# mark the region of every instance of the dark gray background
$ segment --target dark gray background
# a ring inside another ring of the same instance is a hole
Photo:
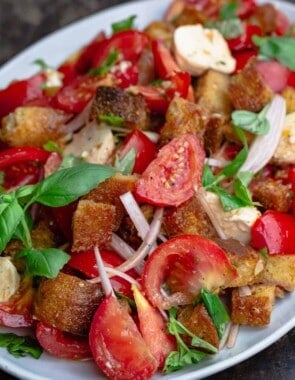
[[[23,49],[44,36],[76,20],[80,19],[100,10],[109,7],[113,5],[128,2],[125,0],[88,0],[0,0],[0,66]],[[271,380],[290,380],[295,379],[295,328],[292,331],[270,347],[248,360],[236,366],[208,378],[208,380],[262,380],[266,379]],[[0,380],[15,380],[15,378],[1,371],[0,372]]]

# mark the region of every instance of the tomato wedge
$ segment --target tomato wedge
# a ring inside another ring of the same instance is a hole
[[[237,274],[236,270],[231,264],[224,251],[214,242],[205,237],[194,235],[180,235],[165,242],[158,247],[149,257],[146,263],[142,277],[142,286],[148,299],[153,306],[164,309],[168,309],[173,306],[184,304],[192,303],[199,294],[202,287],[212,291],[216,290],[235,278]],[[161,289],[164,284],[169,288],[171,295],[163,295]]]
[[[61,358],[76,360],[81,359],[91,358],[92,356],[88,340],[86,337],[75,336],[71,334],[62,332],[54,327],[47,324],[43,322],[38,322],[36,328],[36,337],[42,347],[49,353],[54,356]]]
[[[160,150],[155,160],[153,160],[144,172],[136,185],[135,194],[139,200],[158,206],[178,206],[190,198],[194,195],[194,188],[200,186],[205,157],[205,153],[201,142],[199,138],[192,134],[185,134],[172,140]]]
[[[264,83],[268,85],[275,93],[281,92],[287,85],[290,73],[290,70],[279,62],[272,60],[268,61],[257,61],[256,67],[263,79]]]
[[[108,296],[102,301],[97,310],[92,321],[89,336],[89,340],[94,360],[100,368],[110,379],[127,380],[132,379],[145,380],[151,377],[157,371],[157,362],[140,333],[135,323],[124,307],[112,296]]]

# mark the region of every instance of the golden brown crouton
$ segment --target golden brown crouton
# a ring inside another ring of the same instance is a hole
[[[291,206],[293,198],[293,192],[290,185],[286,184],[283,184],[281,180],[275,180],[270,178],[266,178],[255,182],[251,185],[251,190],[254,201],[261,203],[262,207],[266,209],[271,209],[283,212],[288,212]]]
[[[169,106],[166,115],[166,122],[160,132],[161,143],[165,144],[166,143],[174,138],[182,135],[186,133],[191,133],[195,134],[202,135],[204,131],[204,124],[201,109],[195,104],[184,99],[180,97],[174,97]]]
[[[294,112],[295,112],[295,88],[289,87],[287,87],[283,90],[282,95],[286,101],[286,110],[287,114]]]
[[[124,127],[132,129],[134,128],[145,129],[149,128],[150,122],[149,111],[142,95],[140,94],[135,94],[115,87],[103,86],[99,86],[97,90],[96,95],[91,107],[90,116],[90,120],[97,120],[99,116],[112,114],[121,117],[124,121]]]
[[[232,110],[231,100],[230,100],[228,92],[230,81],[230,77],[229,75],[212,70],[208,70],[205,74],[200,77],[195,88],[196,103],[201,106],[200,107],[206,111],[206,114],[217,113],[224,115],[229,117]]]
[[[102,292],[99,286],[80,279],[77,277],[60,272],[56,278],[52,279],[44,279],[40,285],[36,297],[34,307],[34,316],[35,318],[55,327],[60,330],[79,335],[86,335],[89,330],[91,321],[93,316],[102,297]]]
[[[266,265],[265,270],[260,273],[259,282],[267,284],[273,284],[281,287],[288,291],[293,291],[295,288],[295,255],[293,254],[289,255],[286,254],[282,255],[270,255],[266,261]]]
[[[152,39],[161,39],[169,50],[172,46],[174,28],[172,24],[164,21],[153,21],[145,28],[144,32],[148,34]]]
[[[1,140],[10,146],[37,146],[41,147],[50,140],[56,140],[63,136],[66,132],[63,126],[69,118],[69,115],[60,110],[55,110],[51,108],[31,106],[29,107],[17,107],[14,112],[11,113],[2,119],[2,128],[0,134]]]
[[[197,306],[190,305],[183,308],[180,312],[177,318],[181,323],[195,335],[206,341],[214,346],[218,348],[219,344],[219,339],[217,331],[215,326],[204,305],[199,303]]]
[[[198,24],[204,24],[207,20],[208,22],[208,17],[205,13],[198,9],[193,5],[189,5],[184,2],[184,6],[181,13],[173,20],[173,24],[176,26]]]
[[[212,114],[207,123],[206,124],[206,128],[204,136],[204,147],[208,155],[217,153],[220,149],[225,139],[225,134],[228,129],[228,123],[225,117],[220,114]]]
[[[224,249],[232,265],[236,268],[238,275],[237,277],[226,285],[226,287],[238,287],[258,283],[260,279],[260,275],[264,269],[265,265],[264,259],[255,250],[248,246],[243,245],[239,241],[232,239],[224,240],[218,239],[214,239],[219,246]]]
[[[238,289],[233,289],[232,293],[231,304],[231,319],[234,324],[248,325],[255,326],[265,326],[269,324],[273,305],[275,298],[275,286],[271,285],[255,285],[250,287],[252,294],[250,295],[241,295]]]
[[[97,187],[88,193],[83,199],[90,200],[96,202],[100,202],[108,204],[115,206],[115,211],[114,230],[118,229],[121,223],[123,217],[126,213],[123,205],[119,198],[119,196],[129,191],[133,191],[135,187],[137,176],[133,175],[125,176],[118,173],[97,186]]]
[[[276,9],[273,4],[267,3],[266,4],[258,5],[256,6],[254,11],[251,17],[252,22],[259,25],[261,27],[263,34],[270,34],[275,31],[276,25],[277,13]]]
[[[256,60],[251,58],[246,65],[238,74],[234,76],[231,83],[229,87],[229,95],[232,103],[235,109],[239,109],[251,111],[256,112],[260,111],[273,97],[273,93],[271,89],[264,83],[262,78],[260,74],[256,68]]]
[[[92,248],[95,246],[102,246],[110,241],[112,232],[114,228],[115,216],[116,211],[114,206],[109,204],[95,202],[91,200],[80,200],[73,217],[73,243],[72,250],[75,251],[87,250]]]
[[[171,237],[183,234],[193,234],[205,236],[210,237],[217,237],[216,232],[207,214],[203,209],[196,196],[189,200],[177,208],[167,208],[164,215],[163,222],[163,227],[167,235]]]

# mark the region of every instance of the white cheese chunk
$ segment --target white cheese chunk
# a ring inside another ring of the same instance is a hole
[[[60,88],[63,84],[63,79],[64,75],[60,72],[56,70],[50,68],[46,68],[44,71],[44,73],[46,77],[45,87],[48,88]]]
[[[0,257],[0,302],[6,302],[17,290],[19,286],[20,282],[20,277],[18,273],[16,268],[8,257]]]
[[[206,201],[207,201],[226,237],[227,238],[232,238],[238,240],[247,245],[250,241],[250,233],[251,227],[254,223],[261,215],[257,208],[249,206],[240,208],[225,212],[222,207],[221,203],[218,196],[214,193],[210,192],[206,192],[205,195]]]
[[[64,155],[72,155],[83,158],[90,163],[100,164],[104,164],[108,162],[111,157],[115,147],[114,137],[110,128],[106,127],[100,127],[95,123],[90,123],[73,136],[73,140],[68,144],[64,150]]]
[[[287,115],[285,119],[284,125],[279,143],[273,157],[273,161],[278,164],[295,164],[295,112],[294,112]]]
[[[212,69],[224,73],[231,73],[235,70],[236,62],[232,56],[228,46],[224,38],[218,30],[214,29],[207,29],[198,23],[197,25],[185,25],[177,28],[174,33],[174,43],[175,55],[177,62],[181,69],[190,73],[191,75],[198,76],[207,70]]]

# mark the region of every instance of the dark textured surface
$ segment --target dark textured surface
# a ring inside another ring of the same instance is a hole
[[[127,1],[109,0],[17,0],[0,0],[0,66],[23,49],[47,34],[69,23],[82,18],[107,7]],[[240,364],[208,378],[208,380],[262,380],[266,379],[273,380],[290,380],[295,379],[295,328],[292,331],[270,347],[248,360]],[[14,380],[15,378],[1,371],[0,372],[0,380]]]

